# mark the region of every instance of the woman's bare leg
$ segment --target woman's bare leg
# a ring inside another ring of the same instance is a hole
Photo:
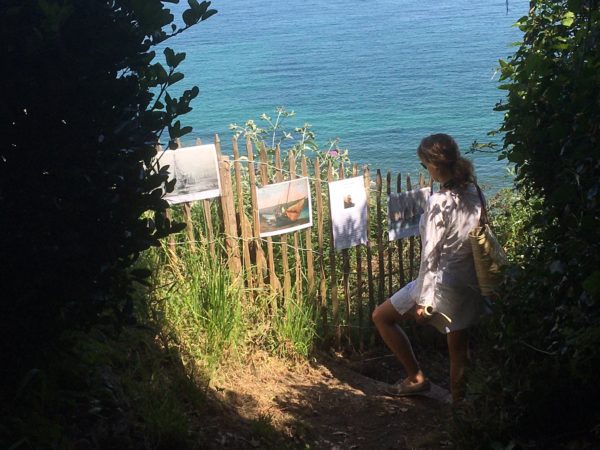
[[[467,363],[468,353],[468,333],[466,329],[462,330],[454,331],[447,334],[447,339],[450,361],[450,379],[452,398],[453,402],[458,402],[464,398],[465,384],[464,375],[465,367]]]
[[[404,332],[397,324],[404,318],[397,311],[388,299],[374,310],[372,317],[374,323],[384,341],[403,366],[406,372],[408,380],[415,383],[423,382],[425,379],[424,375],[420,368],[413,351],[410,341]]]

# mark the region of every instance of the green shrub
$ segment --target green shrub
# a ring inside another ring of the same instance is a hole
[[[214,14],[209,2],[190,2],[190,9],[183,13],[184,25],[175,25],[173,16],[160,0],[137,1],[6,0],[0,8],[0,36],[4,49],[4,97],[0,105],[2,148],[0,152],[0,243],[7,266],[0,272],[3,293],[0,305],[0,317],[5,338],[0,343],[2,374],[17,379],[35,364],[35,357],[43,354],[66,328],[89,325],[108,318],[107,312],[130,319],[132,281],[144,279],[145,271],[127,271],[142,250],[158,243],[159,239],[175,229],[163,216],[167,205],[161,196],[173,186],[167,183],[167,173],[152,165],[156,142],[167,129],[170,143],[191,130],[174,119],[191,110],[189,103],[199,92],[197,87],[185,91],[180,98],[171,98],[166,91],[184,76],[175,70],[186,55],[164,48],[165,65],[156,62],[153,47]]]
[[[600,71],[600,2],[592,0],[536,0],[531,14],[517,22],[524,33],[523,43],[508,62],[501,61],[503,86],[508,92],[508,101],[496,108],[505,113],[503,125],[504,143],[501,155],[515,165],[518,193],[532,207],[523,214],[522,203],[516,202],[511,208],[515,214],[499,219],[504,232],[514,235],[507,240],[517,253],[512,257],[516,264],[509,271],[495,315],[487,325],[488,339],[481,350],[482,359],[471,378],[471,400],[457,411],[457,441],[461,447],[486,448],[492,444],[539,448],[594,448],[600,440],[599,387],[596,373],[600,363],[600,216],[597,211],[600,194],[600,127]],[[525,228],[516,222],[524,218]]]

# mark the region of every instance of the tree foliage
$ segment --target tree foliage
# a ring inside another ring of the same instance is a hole
[[[511,59],[501,62],[502,78],[508,94],[507,102],[496,107],[505,114],[501,129],[504,133],[502,156],[515,165],[517,187],[525,198],[537,199],[525,232],[536,237],[536,245],[527,249],[520,262],[509,274],[488,345],[489,365],[477,377],[474,389],[480,393],[461,422],[472,438],[516,443],[522,447],[532,446],[542,448],[566,445],[586,445],[600,438],[600,417],[597,406],[600,395],[596,373],[600,365],[600,217],[598,208],[600,185],[600,2],[593,0],[536,0],[528,16],[520,19],[517,24],[524,33],[523,42]]]
[[[0,147],[0,241],[4,260],[0,273],[3,371],[18,376],[19,368],[27,368],[27,355],[39,354],[64,328],[92,323],[112,312],[122,317],[131,307],[132,280],[144,281],[145,270],[127,271],[141,252],[178,228],[165,219],[164,192],[172,190],[165,168],[154,166],[155,146],[164,130],[168,130],[170,143],[190,130],[175,119],[191,110],[190,103],[199,93],[197,86],[183,92],[180,98],[170,96],[167,89],[185,76],[176,69],[186,56],[165,47],[163,63],[157,62],[154,46],[215,14],[209,3],[190,0],[181,27],[175,24],[173,14],[159,0],[110,0],[87,2],[75,0],[5,0],[0,8],[0,39],[3,43],[4,93],[0,108],[2,143]]]

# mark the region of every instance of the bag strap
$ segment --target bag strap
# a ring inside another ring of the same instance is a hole
[[[486,206],[486,202],[482,192],[481,189],[477,183],[474,183],[479,195],[481,202],[481,212],[479,221],[479,225],[482,227],[486,224],[490,224],[489,220]]]

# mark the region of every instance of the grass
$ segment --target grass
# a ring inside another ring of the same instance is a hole
[[[159,303],[166,328],[170,330],[176,341],[183,346],[188,354],[203,365],[205,370],[212,373],[229,350],[235,350],[242,331],[242,292],[230,278],[228,271],[215,261],[207,259],[204,253],[185,252],[185,277],[174,286],[168,286],[167,292],[160,292],[165,300]]]
[[[177,251],[177,260],[169,259],[166,248],[156,250],[149,254],[148,262],[155,268],[150,314],[160,319],[164,328],[185,359],[186,366],[206,374],[211,378],[216,377],[227,367],[234,367],[244,361],[244,356],[257,350],[266,351],[275,356],[289,358],[307,358],[317,335],[313,308],[310,301],[300,298],[278,299],[269,289],[255,291],[252,300],[239,281],[234,280],[225,263],[217,257],[208,258],[209,249],[201,246],[194,252],[182,244]]]
[[[25,380],[20,391],[12,398],[5,400],[1,406],[0,440],[5,448],[23,449],[36,448],[193,448],[189,433],[196,426],[189,411],[201,411],[205,409],[206,398],[195,382],[188,376],[176,351],[168,349],[157,339],[159,331],[149,326],[128,326],[118,332],[112,327],[99,325],[85,332],[72,332],[63,337],[63,349],[52,354],[52,359]]]
[[[273,331],[271,342],[271,349],[274,354],[283,357],[291,357],[300,356],[304,358],[308,357],[316,338],[316,332],[315,311],[310,302],[301,298],[293,298],[286,302],[274,317],[272,324]]]

